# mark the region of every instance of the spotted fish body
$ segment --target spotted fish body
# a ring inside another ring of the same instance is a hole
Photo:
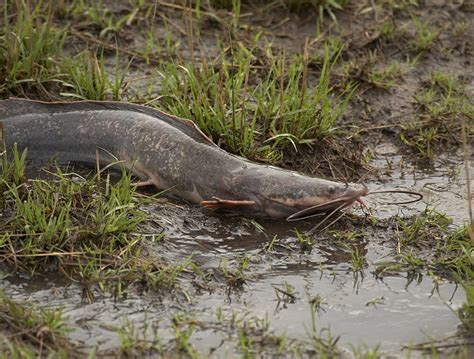
[[[207,203],[209,208],[237,213],[252,217],[285,218],[299,211],[331,201],[352,202],[368,192],[362,185],[347,185],[312,177],[270,166],[254,163],[228,153],[212,143],[191,121],[175,117],[148,107],[126,103],[85,101],[68,103],[49,103],[18,99],[0,101],[0,120],[3,125],[5,143],[8,150],[16,142],[20,151],[28,147],[28,158],[38,161],[44,161],[54,157],[59,163],[74,162],[96,164],[97,152],[103,164],[114,162],[118,158],[138,177],[193,203]]]

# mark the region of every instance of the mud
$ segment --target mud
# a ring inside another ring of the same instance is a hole
[[[115,353],[121,343],[117,331],[127,323],[134,325],[140,338],[146,322],[149,341],[152,337],[151,328],[156,327],[159,340],[165,347],[172,348],[174,341],[173,316],[182,315],[196,323],[190,342],[200,354],[212,357],[234,356],[240,354],[235,325],[267,319],[269,333],[286,336],[288,340],[307,340],[311,331],[311,301],[320,297],[321,304],[315,315],[317,330],[340,338],[339,344],[348,354],[353,346],[380,347],[381,351],[390,355],[405,356],[404,346],[432,340],[440,340],[457,334],[459,320],[453,311],[465,301],[464,291],[454,283],[433,275],[402,272],[380,278],[376,274],[376,267],[394,256],[396,230],[389,220],[394,216],[413,216],[429,206],[450,214],[457,225],[462,224],[466,211],[465,176],[460,163],[446,158],[429,170],[417,170],[408,162],[400,163],[401,158],[390,151],[390,145],[378,148],[379,155],[375,161],[383,172],[390,172],[389,188],[408,188],[422,192],[425,196],[423,202],[416,205],[390,206],[380,204],[395,198],[366,197],[379,222],[372,226],[360,209],[354,208],[351,215],[337,223],[337,230],[359,231],[362,235],[349,243],[357,246],[365,255],[367,263],[361,271],[352,272],[350,253],[336,241],[334,232],[316,233],[312,237],[315,242],[310,252],[301,252],[295,239],[294,228],[303,232],[312,228],[313,223],[290,224],[278,221],[258,221],[260,230],[255,226],[255,222],[236,217],[214,217],[203,213],[199,208],[171,199],[147,208],[151,216],[140,231],[146,235],[144,254],[161,262],[178,263],[190,258],[213,280],[207,281],[194,278],[180,278],[180,290],[171,294],[127,292],[127,297],[118,299],[96,292],[97,298],[90,304],[82,300],[82,287],[53,275],[37,276],[31,279],[23,276],[7,276],[1,286],[11,298],[37,303],[41,307],[62,308],[73,330],[69,337],[87,350],[96,346],[103,355]],[[242,286],[230,288],[221,271],[224,261],[231,270],[245,257],[249,259],[248,269],[243,271],[248,278]],[[278,296],[275,288],[283,289],[285,282],[293,287],[293,297]],[[278,241],[270,252],[264,248],[276,234]],[[164,231],[166,235],[160,242],[153,242],[152,236]],[[367,183],[370,189],[387,188],[387,184]]]
[[[472,1],[422,1],[412,9],[415,15],[442,30],[432,46],[420,56],[416,65],[405,73],[389,88],[380,88],[369,83],[365,63],[373,52],[377,66],[385,66],[394,60],[409,62],[418,55],[408,45],[415,31],[409,11],[392,9],[388,1],[380,2],[375,15],[369,1],[355,2],[337,14],[338,24],[325,21],[317,30],[314,12],[290,13],[285,10],[248,6],[243,8],[239,28],[233,41],[245,43],[261,30],[260,50],[270,43],[275,54],[284,48],[287,53],[303,51],[307,39],[332,37],[345,44],[342,61],[365,59],[347,77],[339,67],[334,75],[335,86],[350,80],[359,81],[359,87],[338,126],[337,135],[329,141],[312,147],[300,146],[297,153],[290,148],[278,165],[310,174],[365,182],[371,190],[397,188],[418,191],[425,196],[421,203],[396,206],[385,203],[408,200],[398,195],[368,196],[366,200],[373,212],[371,218],[361,208],[355,208],[329,230],[311,235],[313,244],[303,251],[294,231],[310,231],[316,223],[306,222],[296,223],[209,216],[193,205],[170,198],[145,207],[151,218],[139,228],[143,239],[143,255],[162,263],[177,264],[189,259],[197,264],[200,274],[193,269],[178,278],[178,288],[162,293],[131,288],[118,298],[94,289],[95,298],[91,304],[83,299],[83,286],[56,274],[46,273],[32,277],[0,271],[0,286],[11,298],[36,303],[39,307],[62,308],[73,331],[67,335],[86,353],[96,348],[98,355],[116,356],[121,345],[120,330],[128,323],[136,328],[136,339],[152,343],[157,337],[167,353],[175,353],[176,329],[195,328],[189,341],[201,355],[217,358],[243,355],[239,334],[243,327],[256,344],[263,344],[254,352],[259,356],[278,354],[278,344],[267,344],[268,332],[286,338],[285,353],[313,354],[311,302],[320,302],[315,313],[317,334],[326,337],[329,331],[347,356],[354,347],[380,348],[387,356],[419,356],[422,352],[403,349],[407,346],[436,340],[435,346],[441,346],[454,336],[445,355],[473,339],[458,332],[460,322],[454,311],[465,301],[465,292],[455,282],[427,271],[402,271],[379,277],[377,269],[396,255],[397,226],[394,217],[410,218],[429,207],[452,216],[453,229],[467,222],[468,215],[465,171],[459,146],[451,141],[436,143],[435,157],[423,160],[400,140],[401,128],[426,115],[413,98],[423,90],[433,71],[456,74],[471,99],[474,88],[472,66],[474,34]],[[66,51],[74,54],[85,48],[106,46],[105,55],[112,74],[118,52],[121,66],[127,64],[130,53],[142,49],[146,39],[143,31],[152,22],[161,51],[147,65],[141,56],[136,56],[127,76],[129,91],[123,94],[124,101],[160,101],[159,75],[154,67],[162,59],[181,57],[189,61],[190,53],[187,35],[189,12],[163,4],[149,20],[137,15],[136,20],[115,34],[100,35],[101,30],[81,15],[65,19],[58,24],[72,23],[81,36],[72,35]],[[216,58],[220,51],[214,39],[227,36],[220,23],[205,14],[194,41],[194,55],[197,65],[204,56]],[[130,10],[128,2],[104,1],[104,5],[118,17]],[[351,248],[355,247],[366,257],[366,263],[361,270],[352,271]],[[380,25],[386,21],[394,23],[396,31],[390,40],[381,35]],[[177,55],[164,52],[167,28]],[[310,83],[318,79],[318,62],[314,60],[309,69]],[[337,235],[351,232],[359,234],[350,241],[339,241]],[[226,10],[218,10],[222,22],[230,22],[231,14]],[[156,80],[148,100],[143,97],[148,83]],[[315,58],[322,48],[316,41],[311,50]],[[367,166],[361,158],[368,153],[374,153]],[[285,285],[293,288],[290,296],[284,295]],[[467,25],[463,33],[456,30],[464,21]],[[254,66],[263,66],[257,52]],[[59,99],[61,95],[52,93],[48,99]],[[44,99],[35,92],[27,97]],[[450,128],[457,135],[458,127]],[[239,272],[243,262],[247,265]]]

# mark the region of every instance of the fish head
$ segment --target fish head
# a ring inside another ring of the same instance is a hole
[[[366,186],[362,184],[347,184],[308,176],[292,171],[267,166],[257,170],[251,176],[248,172],[241,184],[249,199],[253,199],[256,203],[253,209],[255,212],[260,211],[259,216],[274,218],[285,218],[290,221],[294,221],[319,215],[329,214],[334,211],[338,211],[348,206],[369,193]]]

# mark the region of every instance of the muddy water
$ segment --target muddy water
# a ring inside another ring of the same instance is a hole
[[[383,220],[397,215],[407,216],[421,212],[427,205],[452,216],[456,226],[467,220],[467,203],[465,191],[465,173],[458,154],[439,160],[431,168],[420,170],[391,152],[390,146],[378,148],[377,166],[385,173],[386,183],[368,183],[369,188],[410,188],[426,195],[422,203],[399,206],[387,206],[394,198],[369,196],[367,200],[380,222],[372,226],[357,209],[352,217],[341,221],[337,228],[363,232],[363,236],[352,241],[365,255],[368,264],[361,271],[354,273],[351,268],[351,253],[346,249],[334,244],[332,232],[314,234],[315,245],[310,253],[301,253],[295,239],[294,228],[304,231],[313,228],[311,223],[288,224],[274,221],[252,221],[236,217],[224,218],[208,216],[195,207],[174,202],[149,207],[151,219],[142,229],[147,235],[146,253],[154,258],[172,263],[183,261],[190,256],[211,279],[209,289],[197,291],[190,279],[181,279],[180,286],[188,294],[164,295],[149,293],[138,295],[131,289],[126,298],[116,301],[109,296],[99,295],[91,305],[81,301],[81,287],[55,278],[33,278],[8,277],[1,285],[12,298],[32,300],[42,307],[63,308],[70,324],[75,329],[69,336],[89,349],[96,346],[102,354],[111,353],[121,345],[116,329],[128,322],[137,328],[139,337],[143,337],[143,323],[149,323],[148,340],[152,337],[150,327],[156,327],[162,345],[172,346],[173,335],[172,316],[182,314],[192,318],[196,326],[190,342],[201,354],[216,357],[231,357],[239,354],[237,330],[230,324],[257,323],[257,318],[267,318],[270,332],[306,342],[311,330],[310,300],[321,297],[321,304],[315,315],[317,330],[324,337],[330,329],[331,336],[340,337],[339,345],[348,350],[353,346],[365,345],[372,348],[379,344],[385,353],[404,355],[403,346],[448,337],[456,332],[459,321],[446,303],[457,309],[465,299],[463,291],[454,284],[427,274],[413,278],[406,273],[380,278],[373,275],[377,265],[395,256],[395,229]],[[218,267],[236,268],[244,256],[250,261],[244,273],[250,278],[242,288],[229,291]],[[293,288],[293,299],[278,295],[275,288],[284,289],[285,282]],[[151,241],[152,235],[162,231],[166,233],[165,239],[157,244]],[[276,234],[277,241],[270,253],[263,248]]]

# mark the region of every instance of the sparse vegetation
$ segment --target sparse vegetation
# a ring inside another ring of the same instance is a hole
[[[0,289],[0,352],[7,357],[21,357],[32,358],[42,354],[51,356],[62,357],[66,357],[68,353],[72,356],[76,351],[74,345],[67,340],[66,335],[69,329],[65,323],[61,310],[53,310],[39,309],[30,304],[18,302],[10,299]]]
[[[389,188],[398,175],[407,179],[411,155],[436,161],[442,149],[458,149],[463,122],[468,143],[474,135],[472,89],[466,70],[470,63],[472,28],[469,5],[454,3],[442,10],[428,2],[380,0],[359,3],[348,0],[302,0],[260,1],[218,0],[170,1],[6,0],[0,3],[0,99],[16,96],[44,100],[106,100],[129,101],[155,107],[192,120],[218,145],[237,155],[310,174],[348,181],[386,181]],[[313,234],[304,222],[293,227],[265,222],[211,219],[166,202],[133,188],[130,174],[115,175],[106,171],[86,173],[49,165],[36,180],[30,173],[29,152],[19,153],[16,148],[2,153],[0,161],[0,278],[5,281],[5,294],[0,292],[0,352],[8,357],[75,357],[77,347],[69,341],[69,329],[83,330],[81,320],[67,318],[61,309],[46,309],[49,303],[27,304],[9,298],[9,276],[20,273],[19,283],[55,274],[80,291],[84,307],[101,295],[104,309],[123,304],[124,325],[103,327],[117,336],[109,351],[80,347],[79,355],[220,357],[225,355],[249,358],[261,356],[334,357],[348,350],[319,320],[319,314],[336,310],[346,314],[341,296],[356,297],[369,275],[381,279],[396,275],[400,288],[432,279],[435,288],[457,284],[465,302],[453,309],[468,332],[473,328],[473,251],[468,226],[454,226],[446,213],[429,208],[419,215],[370,221],[350,214],[328,230]],[[381,312],[392,304],[392,291],[383,291],[352,305],[354,311]],[[386,355],[383,346],[349,346],[355,358],[374,358]],[[435,356],[444,345],[432,340],[410,348]],[[461,331],[452,354],[467,358],[463,340],[467,334]],[[369,166],[382,163],[385,156],[387,174],[374,172]],[[100,324],[90,321],[87,328],[94,337]],[[133,315],[146,309],[153,313],[145,318]],[[400,153],[404,156],[397,169],[392,162]],[[77,292],[62,300],[80,302]],[[302,306],[309,305],[309,315],[299,317]],[[383,152],[385,146],[396,148],[396,155]],[[215,337],[207,353],[205,337]],[[295,321],[286,333],[285,320]]]
[[[90,179],[85,179],[75,173],[66,173],[57,168],[50,172],[51,180],[33,180],[21,182],[24,173],[25,153],[21,155],[14,149],[12,163],[6,159],[6,153],[2,155],[3,211],[10,218],[1,222],[3,231],[0,236],[0,255],[3,263],[8,263],[17,268],[34,273],[54,269],[59,269],[74,278],[80,279],[87,286],[99,283],[103,290],[108,278],[114,278],[115,283],[109,283],[109,289],[135,282],[142,276],[142,285],[148,289],[171,288],[176,284],[176,278],[188,264],[188,262],[170,266],[141,259],[141,237],[136,232],[137,226],[146,219],[146,215],[139,207],[145,203],[148,198],[136,196],[129,174],[123,173],[120,179],[114,181],[108,173],[99,173]],[[6,182],[10,177],[14,182]]]

